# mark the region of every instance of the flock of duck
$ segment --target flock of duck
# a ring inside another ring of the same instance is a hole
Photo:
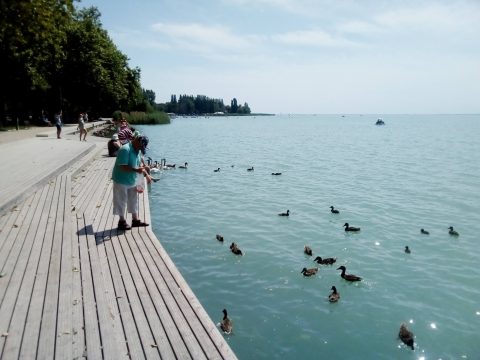
[[[414,333],[408,329],[406,324],[402,323],[399,330],[398,337],[406,346],[414,350]],[[230,334],[233,329],[233,324],[227,313],[227,309],[223,309],[223,318],[220,323],[220,327],[225,333]],[[336,269],[341,271],[340,277],[347,282],[357,282],[362,281],[362,277],[352,274],[346,273],[346,267],[342,265]],[[332,265],[336,262],[337,258],[323,258],[317,255],[313,261],[320,265]],[[328,296],[328,301],[331,303],[337,303],[340,299],[340,294],[334,285],[330,288],[331,292]],[[316,275],[318,271],[318,267],[306,268],[304,267],[300,272],[303,276],[308,277]],[[230,246],[231,252],[236,255],[243,255],[243,253],[235,242],[232,242]],[[358,227],[352,227],[348,222],[343,225],[345,232],[358,232],[362,229]],[[304,255],[313,256],[313,251],[310,246],[306,245],[304,247]],[[451,226],[448,229],[448,234],[457,238],[460,234]],[[286,212],[279,213],[278,216],[289,217],[291,212],[287,209]],[[338,214],[341,212],[333,207],[335,206],[330,206],[330,210],[332,214]],[[222,243],[224,241],[224,237],[218,233],[215,238]],[[419,233],[426,235],[430,234],[428,231],[422,228]],[[411,252],[409,246],[405,246],[405,253],[410,254]],[[253,166],[250,171],[253,171]]]
[[[399,330],[398,337],[405,345],[414,350],[414,333],[408,329],[406,324],[402,323]],[[231,334],[233,330],[233,322],[228,316],[227,309],[222,309],[223,317],[219,325],[222,331],[227,334]],[[161,170],[170,170],[176,168],[176,164],[167,164],[163,162],[153,161],[149,157],[148,162],[150,166],[150,171],[154,173]],[[340,277],[347,282],[357,282],[362,281],[362,277],[352,274],[346,273],[346,267],[342,265],[336,269],[341,270]],[[340,294],[335,286],[332,284],[331,292],[328,296],[329,303],[337,303],[340,299]],[[323,258],[317,255],[313,261],[320,265],[332,265],[336,262],[336,258]],[[318,267],[304,268],[300,272],[303,276],[308,277],[316,275],[318,271]],[[243,252],[235,242],[232,242],[229,248],[234,255],[243,256]],[[347,221],[343,226],[345,232],[359,232],[362,228],[351,226]],[[458,237],[459,233],[451,226],[447,228],[450,236]],[[304,245],[304,253],[309,256],[313,256],[313,251],[308,245]],[[288,208],[285,212],[278,213],[278,216],[287,217],[291,216]],[[333,214],[338,214],[341,212],[333,206],[330,206],[330,212]],[[224,242],[224,238],[221,234],[216,234],[216,239],[220,242]],[[420,233],[429,236],[430,232],[421,227]],[[189,163],[185,162],[185,163],[177,168],[181,169],[187,169]],[[410,255],[411,251],[409,246],[405,246],[404,252]],[[276,176],[282,175],[282,172],[272,172],[271,175]],[[220,168],[215,168],[213,172],[220,172]],[[254,171],[253,165],[247,171]]]

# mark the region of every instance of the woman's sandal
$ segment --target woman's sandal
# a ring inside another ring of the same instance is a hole
[[[119,220],[118,226],[118,230],[130,230],[131,228],[131,226],[126,223],[128,222],[124,221],[120,222]]]
[[[149,226],[149,224],[141,221],[141,220],[137,219],[139,220],[132,220],[132,227],[144,227]]]

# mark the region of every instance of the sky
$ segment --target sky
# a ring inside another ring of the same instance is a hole
[[[169,102],[172,94],[200,95],[223,100],[227,106],[234,97],[239,104],[247,103],[253,112],[284,114],[367,114],[480,113],[480,0],[189,0],[82,0],[76,7],[97,7],[101,14],[101,22],[120,51],[129,58],[129,67],[140,67],[142,88],[155,91],[157,103]]]

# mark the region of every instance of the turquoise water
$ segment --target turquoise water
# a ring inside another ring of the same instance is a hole
[[[291,116],[229,118],[177,118],[170,125],[141,127],[151,138],[149,155],[155,159],[166,158],[168,163],[189,164],[189,168],[161,172],[161,181],[152,185],[150,196],[154,231],[213,320],[220,321],[224,307],[234,323],[234,334],[224,335],[239,359],[480,359],[480,273],[478,248],[480,228],[480,115],[405,115],[383,116],[386,126],[374,126],[377,116],[341,115]],[[301,268],[314,266],[313,259],[303,254],[304,244],[311,246],[315,256],[336,257],[338,262],[332,267],[322,266],[315,277],[305,278],[300,274]],[[399,326],[404,321],[415,334],[415,352],[407,348],[397,339]],[[341,265],[347,266],[347,272],[362,276],[363,282],[351,284],[341,279],[336,268]],[[326,300],[333,284],[342,296],[338,303],[332,304]],[[362,228],[360,234],[345,233],[342,226],[346,222]],[[243,257],[234,256],[228,249],[234,240],[245,253]],[[448,233],[448,226],[454,226],[461,236],[453,238]],[[330,204],[341,210],[339,215],[330,214]],[[276,215],[288,209],[292,215],[288,218]],[[223,245],[214,238],[221,233],[225,238]],[[430,231],[430,235],[420,235],[420,227]],[[411,255],[402,251],[407,244],[411,249]],[[272,176],[271,172],[282,172],[282,176]]]

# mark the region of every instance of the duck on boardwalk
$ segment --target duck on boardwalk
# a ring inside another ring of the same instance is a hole
[[[340,295],[337,291],[336,287],[334,286],[331,287],[332,292],[333,293],[329,294],[328,298],[330,303],[336,302],[340,299]]]
[[[336,270],[342,270],[341,277],[347,281],[354,282],[363,280],[362,279],[362,278],[358,276],[351,274],[345,274],[346,270],[345,266],[341,266]]]
[[[312,250],[309,246],[305,245],[304,248],[304,253],[307,255],[311,256],[313,255],[313,251]]]
[[[330,205],[331,213],[335,214],[339,214],[339,210],[333,208],[335,207],[331,206]]]
[[[356,232],[360,231],[360,228],[356,227],[353,227],[349,226],[349,223],[345,223],[343,226],[345,227],[345,231],[348,232]]]
[[[421,231],[421,234],[429,235],[429,232],[422,228],[421,227],[420,233]]]
[[[236,255],[243,255],[242,251],[239,249],[236,243],[232,242],[232,244],[230,246],[231,252]]]
[[[231,333],[233,329],[233,325],[232,321],[228,318],[227,311],[228,310],[224,309],[222,311],[224,315],[222,320],[220,324],[220,326],[223,332],[227,333],[225,334],[229,334]]]
[[[278,176],[283,174],[280,172],[273,172],[275,173],[271,173],[271,175]]]
[[[185,162],[184,165],[180,165],[179,168],[180,169],[187,169],[188,165],[188,162]]]
[[[309,277],[314,275],[318,272],[318,268],[312,268],[306,269],[308,268],[303,268],[301,272],[304,276]]]
[[[220,168],[218,168],[213,171],[215,172],[219,172],[220,170]]]
[[[404,323],[402,323],[400,327],[399,334],[400,335],[398,335],[402,342],[412,349],[413,351],[414,349],[414,336],[413,332],[410,331]]]
[[[319,264],[324,265],[331,265],[336,262],[336,258],[323,258],[319,256],[318,256],[313,260]]]
[[[289,210],[287,210],[287,211],[283,213],[280,213],[277,215],[282,216],[289,216]]]
[[[410,251],[409,246],[405,246],[405,248],[404,252],[408,254],[412,253],[411,252],[411,249]]]
[[[216,240],[223,242],[224,241],[224,237],[221,235],[217,234],[216,236]]]
[[[452,236],[459,236],[459,233],[458,232],[454,230],[453,226],[451,226],[447,229],[449,229],[449,234]]]
[[[251,168],[247,168],[247,171],[254,171],[254,167],[252,166]]]

